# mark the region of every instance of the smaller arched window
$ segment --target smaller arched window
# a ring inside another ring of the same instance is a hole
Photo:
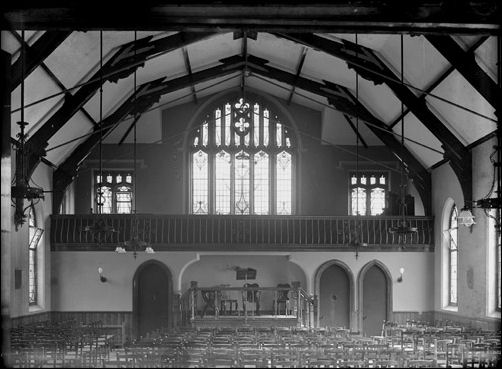
[[[43,229],[42,229],[37,226],[37,221],[35,211],[32,205],[29,210],[28,220],[29,228],[29,263],[28,278],[29,284],[28,288],[29,294],[29,305],[38,305],[38,274],[39,270],[38,265],[38,248],[41,237],[43,233]]]
[[[453,205],[451,209],[449,217],[448,230],[448,261],[448,306],[457,306],[458,301],[457,296],[458,253],[458,233],[458,226],[457,222],[458,212],[456,205]]]

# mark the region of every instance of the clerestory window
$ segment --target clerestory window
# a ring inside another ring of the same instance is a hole
[[[29,305],[38,305],[38,275],[39,271],[38,264],[38,248],[41,237],[43,233],[43,229],[37,226],[37,221],[35,213],[33,206],[30,206],[28,218],[29,230],[29,250],[28,283],[29,301]]]
[[[190,211],[194,214],[228,214],[245,215],[249,214],[264,215],[276,214],[289,215],[294,213],[294,186],[295,160],[294,141],[289,124],[280,120],[276,113],[265,103],[253,98],[247,99],[236,97],[227,99],[213,108],[193,131],[190,141],[191,205]]]

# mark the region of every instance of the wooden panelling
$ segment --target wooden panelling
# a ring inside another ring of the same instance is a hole
[[[370,250],[433,251],[433,219],[429,217],[408,217],[411,226],[418,228],[418,232],[403,236],[389,232],[390,228],[398,226],[403,219],[399,217],[379,216],[368,217],[338,216],[242,216],[156,215],[138,214],[139,235],[158,251],[179,251],[204,250],[208,251],[233,250],[251,251],[256,250],[279,251],[340,250],[353,251],[357,234],[360,238],[359,252]],[[113,251],[117,245],[132,238],[132,215],[118,214],[97,215],[93,214],[84,215],[52,215],[51,234],[52,251]],[[85,231],[86,227],[93,227],[97,224],[108,230],[113,228],[113,232],[97,232]]]
[[[51,320],[51,312],[42,312],[40,313],[36,313],[28,315],[12,318],[11,319],[11,327],[14,328],[25,325],[33,324],[34,323],[47,321]]]

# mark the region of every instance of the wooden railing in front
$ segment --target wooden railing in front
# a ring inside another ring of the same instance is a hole
[[[182,324],[185,326],[193,324],[196,319],[213,319],[238,318],[249,319],[261,317],[265,318],[282,317],[289,317],[295,319],[298,327],[307,327],[312,328],[315,320],[315,298],[300,287],[228,287],[217,286],[213,287],[190,287],[181,297]]]
[[[414,216],[405,218],[412,227],[417,228],[417,233],[402,235],[389,230],[399,225],[403,218],[396,216],[369,216],[365,217],[345,216],[246,216],[224,215],[169,215],[137,214],[135,223],[133,214],[84,214],[82,215],[51,215],[51,243],[53,251],[82,251],[86,250],[113,251],[116,246],[132,238],[133,224],[137,223],[139,238],[153,246],[156,251],[219,251],[223,250],[268,251],[354,250],[354,246],[358,245],[359,251],[374,250],[429,251],[433,249],[433,217]],[[86,231],[90,226],[95,231]]]

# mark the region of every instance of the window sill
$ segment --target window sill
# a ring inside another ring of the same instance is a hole
[[[30,305],[28,311],[30,313],[35,313],[40,312],[44,310],[41,306],[37,305]]]
[[[487,313],[487,317],[492,318],[496,318],[501,319],[501,312],[499,311],[494,311]]]
[[[442,308],[442,310],[452,312],[458,312],[458,306],[446,306]]]

